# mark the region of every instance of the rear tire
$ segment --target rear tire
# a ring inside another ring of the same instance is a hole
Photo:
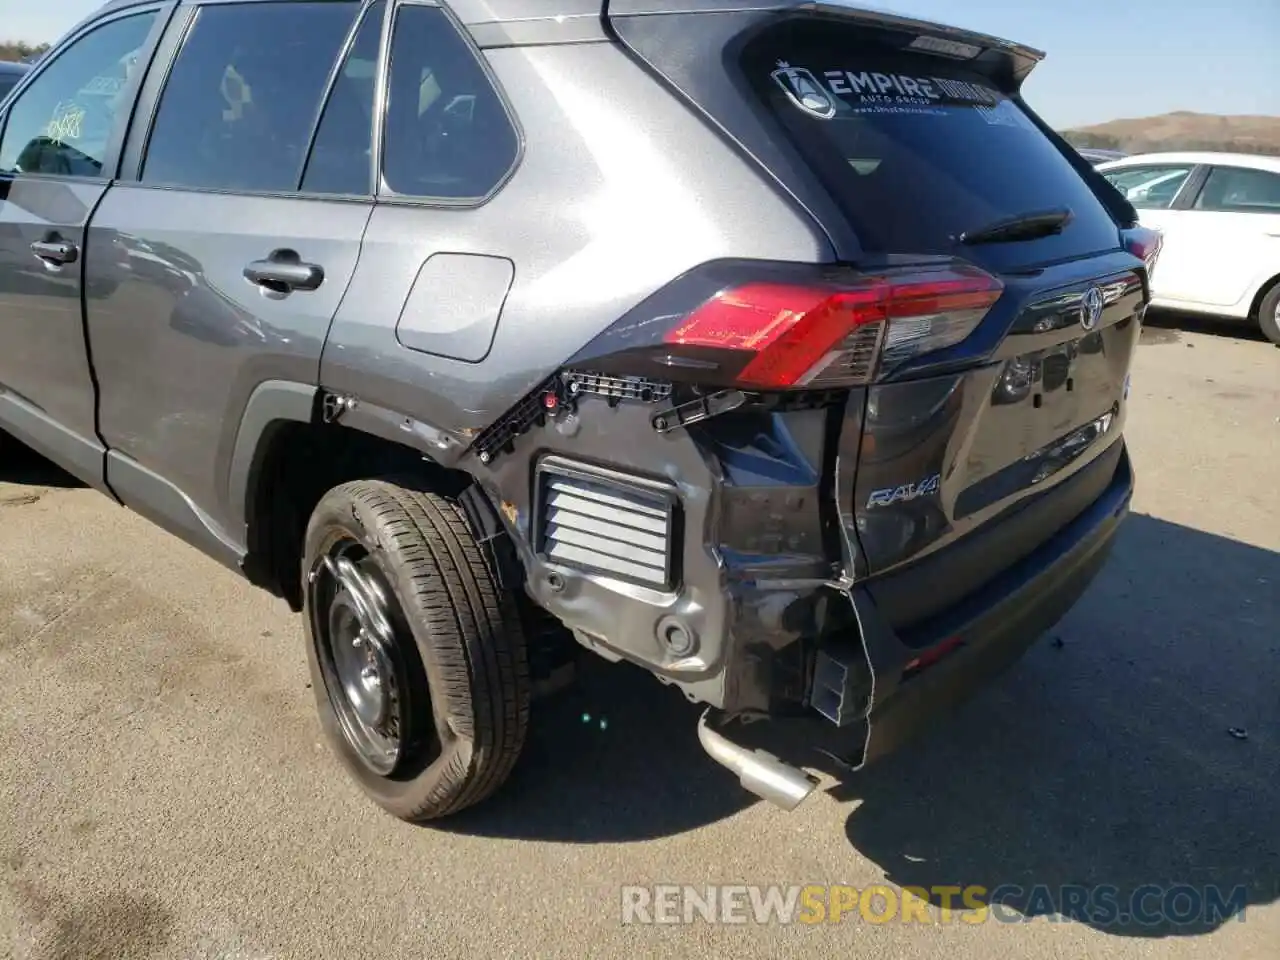
[[[1262,301],[1259,308],[1258,321],[1263,334],[1275,345],[1280,346],[1280,283],[1276,283]]]
[[[388,480],[362,480],[341,485],[322,497],[308,524],[303,552],[304,612],[309,664],[321,722],[333,749],[365,792],[382,807],[402,820],[421,822],[447,816],[486,799],[507,780],[523,747],[529,721],[530,685],[526,645],[514,596],[499,589],[498,576],[474,535],[462,507],[449,499]]]

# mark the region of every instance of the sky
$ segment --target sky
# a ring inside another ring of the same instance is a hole
[[[868,6],[971,28],[1034,46],[1048,53],[1023,89],[1029,101],[1046,120],[1058,128],[1184,110],[1207,113],[1280,115],[1280,0],[1016,0],[869,0]],[[100,4],[102,0],[0,0],[0,40],[52,41]]]

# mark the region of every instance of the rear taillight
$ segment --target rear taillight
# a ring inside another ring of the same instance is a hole
[[[1150,228],[1139,226],[1124,230],[1124,244],[1126,249],[1145,263],[1149,280],[1154,271],[1163,245],[1163,235],[1157,230]]]
[[[858,276],[846,283],[749,282],[728,286],[672,325],[663,336],[667,366],[678,367],[699,366],[733,372],[733,385],[758,391],[832,387],[867,383],[879,370],[959,343],[972,332],[1002,293],[1002,284],[994,277],[965,263],[943,267]]]

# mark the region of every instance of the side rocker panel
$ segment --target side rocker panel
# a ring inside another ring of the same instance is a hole
[[[91,485],[103,493],[114,497],[104,480],[102,467],[105,450],[97,438],[86,438],[62,425],[26,401],[0,387],[0,427],[80,480]]]
[[[163,477],[116,450],[106,454],[107,479],[123,504],[226,566],[241,573],[248,549],[248,516],[250,495],[256,480],[256,473],[268,448],[272,430],[284,423],[311,421],[317,391],[314,386],[287,381],[265,381],[252,392],[243,412],[219,497],[219,515],[230,519],[225,527],[198,506],[185,492]]]
[[[239,571],[245,552],[243,542],[238,542],[205,513],[181,490],[163,477],[117,451],[108,451],[106,458],[107,480],[124,505],[231,569]]]

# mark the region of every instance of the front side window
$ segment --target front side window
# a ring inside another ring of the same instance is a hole
[[[142,171],[142,183],[179,187],[252,192],[291,192],[297,189],[315,121],[335,62],[358,13],[359,2],[280,2],[200,7],[161,96]]]
[[[1214,167],[1194,205],[1197,210],[1232,212],[1250,212],[1280,214],[1280,174],[1258,169],[1227,167]]]
[[[1103,176],[1125,196],[1134,207],[1141,209],[1168,209],[1173,203],[1194,168],[1190,165],[1172,166],[1157,165],[1125,168],[1105,172]]]
[[[94,178],[104,176],[104,165],[111,140],[119,125],[127,120],[130,83],[155,20],[154,11],[110,21],[80,37],[51,61],[10,106],[0,143],[0,172],[57,175]]]
[[[519,139],[504,105],[474,53],[444,12],[437,7],[402,6],[396,18],[390,56],[390,75],[383,161],[383,178],[386,190],[396,195],[447,200],[477,200],[486,197],[508,175],[519,153]]]

